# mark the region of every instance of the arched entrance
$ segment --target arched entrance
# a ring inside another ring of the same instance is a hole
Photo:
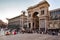
[[[38,17],[39,13],[38,12],[34,12],[32,16],[33,18],[33,30],[34,32],[38,32],[39,28],[39,15]]]

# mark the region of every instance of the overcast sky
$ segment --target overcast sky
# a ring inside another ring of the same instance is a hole
[[[5,22],[7,22],[6,18],[12,18],[16,16],[20,15],[22,10],[25,10],[29,7],[37,4],[43,0],[0,0],[0,19],[1,19]],[[60,8],[60,0],[46,0],[48,1],[50,5],[49,10]]]

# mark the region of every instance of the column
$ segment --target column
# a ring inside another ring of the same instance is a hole
[[[36,19],[34,17],[34,29],[36,26],[36,20],[35,22]]]
[[[39,32],[40,30],[40,18],[41,10],[39,10]]]
[[[31,18],[31,29],[29,30],[32,30],[33,26],[33,20]]]
[[[47,30],[47,20],[45,18],[45,34]]]
[[[46,33],[48,25],[48,15],[49,17],[48,12],[48,7],[46,7],[45,10],[45,33]]]
[[[40,30],[40,17],[39,19],[39,32]]]
[[[27,26],[29,29],[29,19],[27,15]]]
[[[36,32],[36,18],[34,18],[34,32]]]
[[[22,18],[22,29],[23,27],[23,16]]]
[[[27,30],[29,30],[29,20],[27,16]]]
[[[27,26],[29,29],[29,23],[27,19]]]

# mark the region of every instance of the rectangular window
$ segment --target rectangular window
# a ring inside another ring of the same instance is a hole
[[[41,15],[44,15],[44,10],[42,10],[41,13]]]
[[[45,28],[45,21],[46,20],[42,19],[40,21],[40,26],[41,28]]]

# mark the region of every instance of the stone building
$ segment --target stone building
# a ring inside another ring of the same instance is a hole
[[[42,1],[38,4],[34,6],[32,6],[27,9],[28,13],[28,21],[30,30],[36,31],[37,29],[41,31],[41,32],[45,32],[50,29],[53,30],[51,29],[56,29],[60,28],[60,19],[59,21],[60,17],[60,9],[57,9],[49,11],[50,4],[46,1],[44,1],[46,0]],[[53,18],[54,17],[56,18]],[[53,19],[54,19],[54,20],[53,21]]]
[[[57,31],[60,30],[60,8],[52,10],[50,12],[50,18],[48,24],[49,24],[48,29],[51,31],[55,31],[53,30]]]
[[[25,12],[22,12],[24,13],[20,15],[10,19],[8,19],[8,27],[11,26],[19,26],[20,29],[26,27],[27,25],[27,15],[26,17]]]
[[[36,5],[34,6],[32,6],[27,9],[28,15],[27,17],[25,14],[25,12],[23,12],[23,14],[16,17],[12,18],[7,21],[9,21],[8,25],[18,25],[23,28],[23,27],[27,28],[28,27],[30,31],[34,31],[34,32],[38,31],[43,32],[47,32],[49,30],[56,30],[60,29],[60,8],[58,9],[51,10],[49,11],[50,4],[46,1],[44,1],[46,0],[42,1]]]

